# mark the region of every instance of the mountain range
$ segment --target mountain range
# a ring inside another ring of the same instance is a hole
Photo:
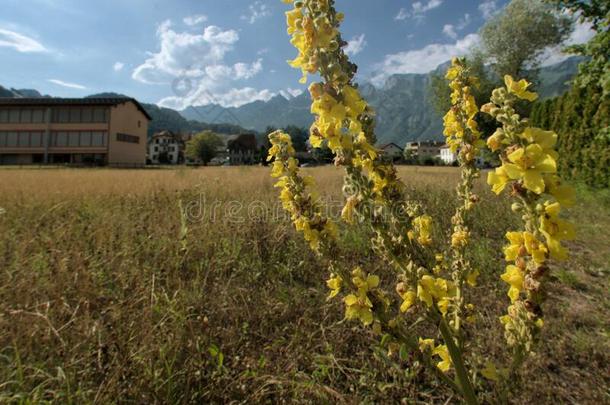
[[[153,118],[149,130],[150,134],[166,129],[176,132],[189,132],[209,129],[216,132],[227,134],[252,131],[263,133],[267,127],[282,128],[291,125],[308,128],[314,120],[310,112],[310,96],[306,92],[296,97],[287,98],[279,94],[267,101],[257,101],[237,107],[223,107],[215,104],[197,107],[190,107],[180,112],[152,104],[141,104]],[[377,135],[379,144],[392,142],[402,145],[409,141],[442,139],[442,119],[433,107],[429,88],[433,74],[444,74],[450,63],[444,63],[428,74],[396,74],[389,77],[381,88],[376,87],[369,83],[360,83],[359,88],[362,95],[377,111]],[[573,57],[558,64],[541,68],[538,73],[539,86],[538,91],[543,99],[558,96],[568,89],[570,79],[576,74],[578,65],[583,58]],[[31,89],[10,89],[0,86],[0,97],[50,97]],[[123,96],[115,93],[101,93],[89,97],[118,97]]]
[[[360,83],[359,88],[364,98],[375,108],[377,116],[376,132],[379,144],[393,142],[403,146],[407,141],[428,140],[442,140],[442,117],[434,110],[429,89],[432,75],[445,73],[450,65],[447,61],[432,72],[425,74],[395,74],[389,77],[380,89],[369,83]],[[246,128],[261,132],[270,126],[280,128],[292,125],[308,128],[314,120],[310,112],[311,99],[307,92],[296,97],[288,99],[279,94],[268,101],[257,101],[237,107],[226,108],[219,105],[209,105],[198,107],[190,107],[180,112],[186,119],[210,122],[231,122]],[[541,68],[538,73],[539,84],[538,88],[541,98],[548,98],[560,95],[568,89],[570,79],[576,74],[578,65],[583,58],[573,57],[560,63]]]

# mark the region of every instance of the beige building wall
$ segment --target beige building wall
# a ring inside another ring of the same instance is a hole
[[[134,103],[128,102],[110,108],[110,117],[108,147],[108,165],[146,165],[146,160],[147,137],[148,127],[148,118],[138,109]],[[125,142],[117,140],[117,134],[120,133],[139,137],[139,142],[135,143]]]

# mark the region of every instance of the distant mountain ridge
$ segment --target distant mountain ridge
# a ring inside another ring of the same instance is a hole
[[[428,140],[442,140],[442,119],[433,107],[429,89],[432,74],[445,73],[450,63],[446,62],[427,74],[395,74],[389,77],[380,89],[369,83],[362,83],[359,87],[363,96],[377,111],[377,126],[376,131],[379,143],[393,142],[403,146],[407,141]],[[306,93],[290,99],[278,95],[266,102],[257,101],[237,107],[226,108],[219,105],[210,105],[199,107],[190,107],[180,112],[186,119],[213,122],[223,119],[260,132],[269,126],[281,128],[290,125],[308,128],[314,120],[310,112],[310,96]],[[559,96],[569,88],[567,82],[576,74],[578,65],[583,58],[573,57],[558,64],[542,68],[538,73],[540,83],[539,92],[542,98]]]
[[[263,133],[267,127],[283,128],[291,125],[307,128],[313,123],[313,117],[310,112],[310,96],[306,92],[296,97],[288,99],[279,94],[268,101],[257,101],[240,106],[227,108],[219,105],[210,105],[198,107],[190,107],[180,112],[152,104],[141,103],[153,119],[149,127],[149,134],[165,130],[181,133],[208,129],[223,134],[233,134],[249,132]],[[429,89],[432,74],[445,73],[449,65],[448,61],[427,74],[396,74],[389,77],[380,89],[369,83],[363,83],[358,86],[364,98],[375,108],[377,115],[377,126],[376,131],[379,143],[388,143],[393,142],[403,146],[408,141],[427,140],[442,140],[442,119],[433,107]],[[560,63],[539,69],[538,76],[540,84],[538,90],[542,98],[554,97],[563,94],[569,87],[568,82],[576,73],[582,58],[572,57]],[[49,97],[31,89],[8,89],[0,86],[0,97]],[[117,93],[100,93],[88,97],[128,97]]]

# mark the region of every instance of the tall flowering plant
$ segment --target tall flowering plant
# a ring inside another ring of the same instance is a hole
[[[479,270],[473,267],[469,259],[468,248],[473,235],[468,225],[471,208],[481,199],[473,192],[473,183],[480,175],[475,160],[484,145],[475,120],[479,110],[471,93],[477,79],[470,75],[464,60],[454,59],[446,77],[451,88],[452,107],[444,118],[446,142],[458,155],[461,171],[461,180],[457,187],[457,206],[452,219],[452,227],[448,241],[433,241],[434,222],[421,205],[411,200],[393,165],[380,157],[375,145],[374,111],[362,97],[353,80],[356,70],[342,49],[345,45],[338,28],[345,17],[336,11],[333,0],[283,0],[294,8],[286,14],[291,43],[298,49],[298,56],[288,63],[303,72],[302,82],[306,82],[308,75],[319,74],[322,80],[308,86],[312,99],[311,111],[316,119],[310,130],[310,144],[314,147],[328,146],[334,154],[335,165],[344,169],[345,204],[340,218],[346,225],[367,224],[372,232],[372,248],[388,265],[384,274],[375,274],[360,267],[346,268],[337,248],[338,226],[322,213],[321,204],[313,191],[314,179],[301,176],[289,136],[279,130],[270,135],[271,147],[268,160],[273,161],[272,176],[276,178],[283,206],[289,212],[297,230],[301,231],[312,249],[328,265],[330,276],[326,283],[330,290],[329,299],[341,298],[345,306],[345,317],[360,322],[382,336],[382,341],[391,352],[410,351],[469,403],[474,405],[478,400],[472,381],[479,368],[477,362],[466,358],[473,348],[463,337],[462,328],[475,320],[473,304],[468,301],[468,289],[476,285]],[[429,324],[428,336],[415,336],[413,326],[423,322]],[[499,379],[497,370],[491,363],[481,372],[491,379]],[[511,180],[505,168],[495,173],[505,185]],[[548,177],[555,187],[563,187],[556,177]],[[515,322],[503,319],[508,331]],[[558,235],[546,221],[546,231]],[[502,278],[512,280],[512,273],[508,272]]]

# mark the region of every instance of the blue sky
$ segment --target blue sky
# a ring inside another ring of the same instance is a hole
[[[298,94],[306,87],[298,84],[300,74],[285,63],[296,55],[285,30],[285,13],[290,7],[278,0],[1,0],[3,11],[0,17],[0,84],[6,87],[31,88],[56,96],[79,97],[103,91],[114,91],[135,97],[142,101],[179,109],[213,102],[228,106],[236,106],[256,100],[267,100],[277,94],[288,96]],[[360,79],[382,84],[387,76],[394,73],[425,73],[456,54],[463,54],[478,41],[477,32],[485,21],[504,7],[509,0],[337,0],[337,7],[347,15],[342,29],[345,39],[350,41],[349,52],[358,65]],[[572,42],[590,35],[587,29],[578,29]],[[558,60],[562,57],[556,51],[553,57]]]

